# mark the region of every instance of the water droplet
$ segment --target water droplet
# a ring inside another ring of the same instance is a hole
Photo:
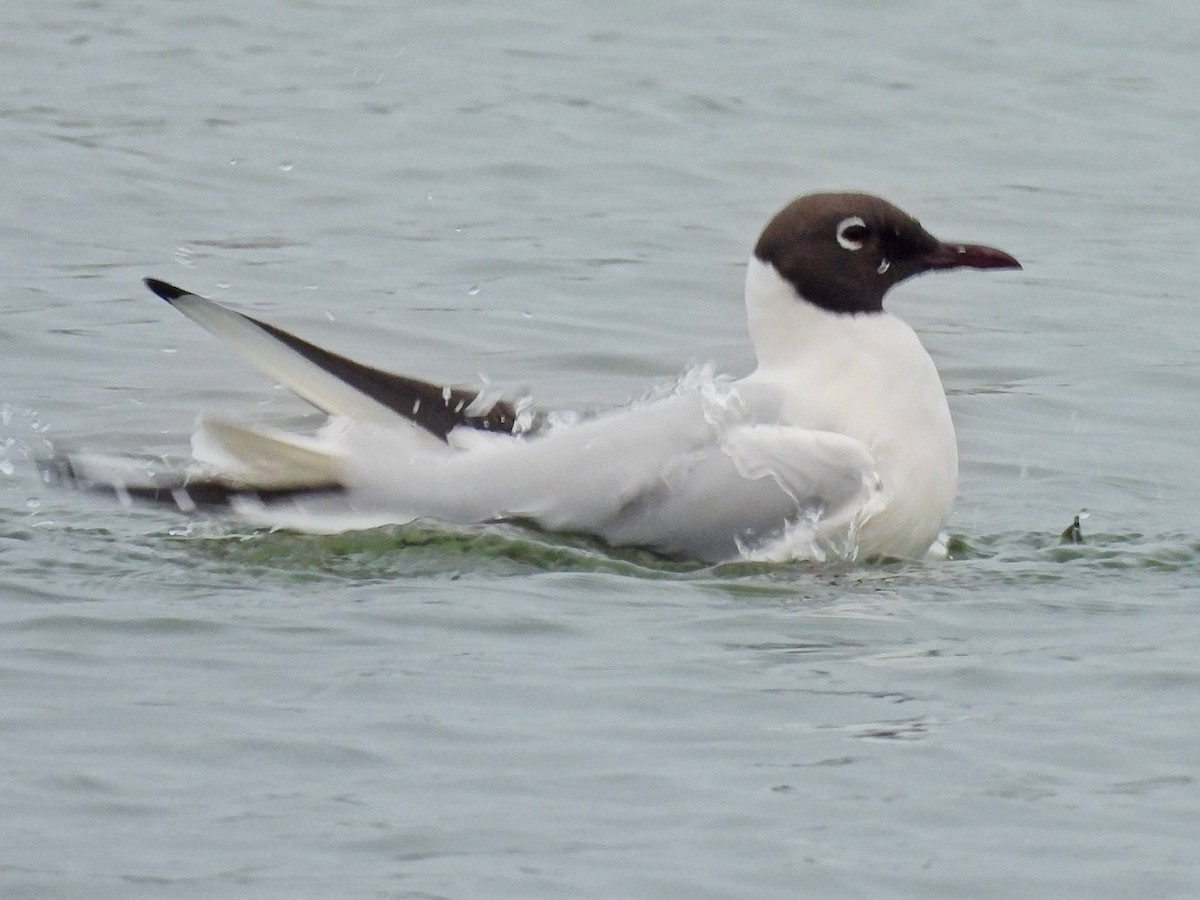
[[[10,476],[14,474],[15,468],[12,462],[7,460],[0,461],[0,473],[6,476]]]
[[[32,498],[27,500],[25,505],[29,509],[35,509],[40,508],[41,502],[38,498]]]
[[[279,170],[283,172],[290,172],[294,169],[294,165],[289,162],[284,162],[286,163],[281,163],[278,167]]]
[[[330,311],[326,310],[325,315],[328,321],[332,322],[336,321],[334,314]]]
[[[479,294],[480,288],[478,284],[472,284],[468,289],[467,293],[471,296],[475,296]]]
[[[885,274],[889,269],[891,264],[889,259],[884,258],[881,261],[877,270],[879,274]]]

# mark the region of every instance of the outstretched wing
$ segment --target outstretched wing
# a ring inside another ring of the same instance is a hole
[[[443,441],[452,429],[461,427],[511,434],[518,418],[513,406],[503,400],[479,410],[480,393],[466,389],[442,386],[370,367],[319,347],[278,328],[157,279],[148,278],[144,280],[149,289],[244,356],[248,361],[323,411],[392,426],[398,417],[412,422]]]
[[[346,434],[343,472],[359,512],[382,510],[457,524],[516,519],[551,530],[593,535],[615,546],[643,546],[668,556],[716,561],[736,558],[749,548],[759,549],[797,528],[821,540],[850,538],[860,514],[872,508],[881,491],[873,457],[866,445],[845,435],[760,422],[773,400],[748,387],[731,398],[728,421],[697,391],[546,431],[527,440],[488,440],[460,453],[401,452],[391,443],[397,432],[379,432],[366,442]]]

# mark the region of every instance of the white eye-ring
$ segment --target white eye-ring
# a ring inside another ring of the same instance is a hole
[[[869,235],[869,230],[864,220],[857,216],[852,216],[841,221],[837,227],[836,237],[839,244],[845,249],[855,251],[863,247]]]

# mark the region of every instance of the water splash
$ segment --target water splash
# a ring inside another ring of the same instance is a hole
[[[533,396],[527,393],[516,400],[513,405],[516,414],[511,432],[515,435],[527,434],[534,426],[536,419],[535,405]]]
[[[732,376],[716,373],[712,362],[690,367],[673,380],[653,386],[640,397],[629,404],[630,408],[646,405],[662,400],[691,393],[698,393],[715,414],[732,409],[734,403],[741,403],[733,387],[734,381]]]
[[[5,404],[0,407],[0,427],[9,432],[0,438],[0,475],[12,477],[33,458],[50,454],[54,447],[45,435],[49,430],[49,424],[43,421],[36,410]]]
[[[744,561],[776,564],[804,562],[832,565],[857,562],[860,554],[860,533],[863,526],[887,506],[888,496],[879,478],[872,472],[863,478],[864,502],[849,514],[826,518],[823,509],[809,510],[785,526],[782,532],[757,544],[738,543],[740,555]]]

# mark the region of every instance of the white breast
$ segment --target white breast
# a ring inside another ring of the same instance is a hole
[[[886,507],[867,522],[860,533],[860,555],[923,556],[951,514],[957,486],[957,443],[943,387],[934,365],[912,328],[888,313],[850,315],[829,313],[800,298],[772,267],[752,257],[748,268],[746,294],[749,327],[760,365],[745,381],[774,384],[785,394],[780,413],[781,423],[842,433],[862,441],[872,453],[888,499]]]

